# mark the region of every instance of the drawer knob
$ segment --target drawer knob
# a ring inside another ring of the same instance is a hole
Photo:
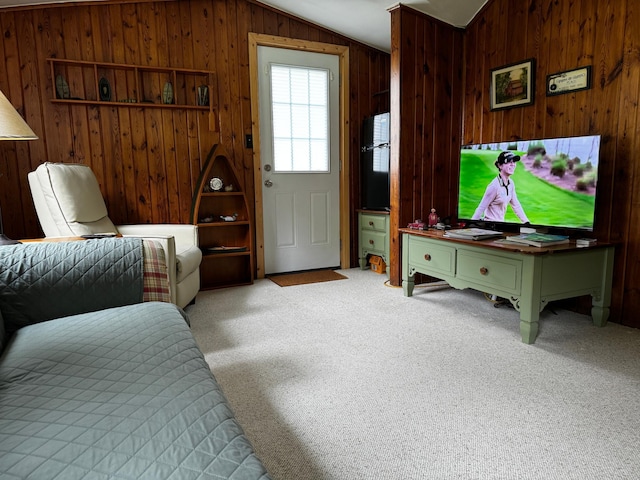
[[[369,226],[372,227],[374,226],[374,222],[373,221],[369,221]]]
[[[431,256],[430,254],[426,254],[425,253],[424,258],[426,261],[430,261],[431,260]]]
[[[370,245],[374,245],[374,240],[370,239],[369,242]]]
[[[480,270],[481,275],[483,275],[483,276],[488,274],[488,269],[485,267],[481,267]]]

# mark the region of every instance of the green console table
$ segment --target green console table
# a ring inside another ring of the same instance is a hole
[[[534,344],[539,326],[539,314],[548,302],[583,295],[592,295],[591,315],[596,326],[603,326],[608,322],[613,268],[614,245],[600,243],[590,247],[576,247],[575,242],[542,248],[536,247],[506,245],[495,240],[473,241],[445,238],[442,231],[423,231],[400,229],[402,236],[402,284],[405,297],[413,294],[415,273],[421,273],[443,280],[456,289],[470,288],[508,299],[520,314],[520,331],[523,343]]]

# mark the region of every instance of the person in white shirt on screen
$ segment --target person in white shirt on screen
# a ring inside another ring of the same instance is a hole
[[[508,151],[504,151],[499,154],[495,164],[499,171],[497,177],[488,184],[483,197],[471,220],[497,221],[500,222],[504,220],[508,204],[511,205],[512,209],[521,222],[527,224],[529,221],[517,197],[515,184],[511,178],[516,168],[516,162],[520,161],[520,157],[512,152]]]

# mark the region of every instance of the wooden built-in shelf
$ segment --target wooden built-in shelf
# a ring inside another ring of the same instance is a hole
[[[197,183],[193,198],[191,214],[191,223],[198,226],[199,245],[203,252],[203,261],[200,268],[202,290],[253,283],[254,268],[253,263],[253,236],[246,196],[239,186],[238,177],[231,163],[220,147],[216,145],[210,151]],[[210,191],[209,182],[214,176],[223,180],[223,190],[214,192]],[[242,248],[242,251],[217,252],[213,253],[210,249],[216,247]],[[219,217],[237,215],[236,221],[224,221]],[[232,191],[223,191],[230,185],[234,186]]]
[[[187,109],[209,112],[210,130],[217,130],[217,118],[211,95],[214,90],[215,77],[212,71],[183,68],[146,66],[51,58],[47,58],[50,70],[53,97],[50,101],[56,104],[105,106],[113,107],[144,108]]]

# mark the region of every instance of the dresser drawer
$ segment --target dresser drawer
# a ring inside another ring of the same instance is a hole
[[[361,248],[369,253],[373,252],[376,253],[376,252],[386,256],[385,254],[387,241],[387,236],[385,232],[379,232],[364,230],[361,233]]]
[[[363,231],[368,230],[375,230],[379,231],[386,232],[386,217],[383,215],[373,215],[361,214],[361,228]]]
[[[438,241],[429,241],[409,236],[409,264],[414,267],[421,273],[437,275],[438,273],[452,276],[455,274],[456,254],[456,248],[448,245],[444,242]]]
[[[521,261],[494,255],[467,250],[458,249],[457,273],[457,277],[461,279],[485,286],[494,287],[506,292],[516,295],[520,294],[521,287],[522,265]]]

